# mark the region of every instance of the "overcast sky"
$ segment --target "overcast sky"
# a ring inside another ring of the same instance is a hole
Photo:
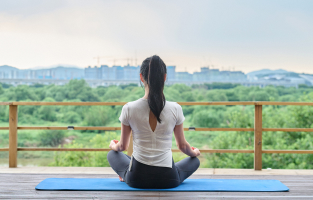
[[[0,65],[8,65],[20,68],[31,68],[41,66],[45,67],[58,64],[76,65],[82,67],[97,65],[96,56],[107,56],[99,61],[103,64],[113,65],[112,59],[120,59],[133,58],[133,65],[136,56],[138,65],[147,57],[157,53],[168,65],[177,65],[177,71],[199,71],[200,67],[210,65],[221,70],[232,69],[248,72],[264,68],[273,69],[283,69],[299,72],[313,73],[313,1],[307,0],[282,1],[272,0],[218,0],[214,1],[206,0],[189,1],[177,0],[113,0],[109,1],[87,0],[83,1],[49,0],[0,0]],[[116,60],[116,64],[125,65],[127,60]]]

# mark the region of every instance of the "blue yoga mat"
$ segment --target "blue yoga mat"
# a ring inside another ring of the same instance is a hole
[[[189,179],[185,180],[182,184],[175,188],[167,189],[141,189],[129,187],[125,182],[121,182],[116,178],[47,178],[38,184],[35,189],[40,190],[69,190],[96,191],[161,191],[190,191],[188,192],[197,191],[210,191],[239,192],[276,192],[289,191],[289,188],[277,180],[254,180],[232,179]]]

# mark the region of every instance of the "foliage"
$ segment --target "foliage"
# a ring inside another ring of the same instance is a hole
[[[71,111],[67,112],[64,116],[64,121],[70,123],[77,123],[81,121],[81,118],[79,114],[74,111]]]
[[[218,127],[220,126],[220,122],[218,117],[215,113],[211,112],[208,110],[203,110],[195,113],[193,118],[193,122],[196,127]]]
[[[41,144],[44,146],[50,146],[54,147],[57,146],[62,143],[63,139],[64,139],[65,135],[64,131],[58,130],[44,130],[46,131],[42,131],[38,136],[40,139]]]
[[[115,113],[114,112],[111,107],[105,106],[107,107],[102,106],[100,107],[96,106],[92,106],[85,114],[85,119],[84,123],[88,126],[104,126],[108,124],[110,120],[113,120],[111,116],[111,113]]]
[[[74,102],[96,101],[115,102],[127,102],[136,100],[144,96],[144,88],[139,87],[135,84],[92,88],[83,80],[71,80],[67,85],[35,85],[31,86],[23,85],[15,87],[5,84],[0,84],[0,101],[23,101]],[[176,84],[163,88],[166,100],[175,102],[194,101],[204,102],[211,101],[288,101],[313,102],[313,87],[301,86],[297,88],[291,88],[267,86],[263,88],[255,87],[246,87],[234,84],[213,83],[209,84],[187,86],[183,84]],[[119,118],[122,106],[18,106],[18,125],[63,126],[73,125],[84,126],[120,126]],[[249,128],[254,127],[254,106],[182,106],[186,119],[183,126],[208,127],[226,127]],[[18,146],[56,146],[64,144],[64,140],[68,142],[64,147],[73,148],[91,147],[96,148],[107,148],[110,140],[115,139],[120,132],[88,131],[75,131],[66,133],[62,131],[49,131],[36,132],[19,132]],[[313,106],[263,106],[263,128],[313,128]],[[185,131],[185,137],[190,144],[199,148],[214,149],[254,149],[254,137],[252,132],[199,132]],[[312,132],[263,132],[263,149],[300,150],[311,150],[313,147]],[[54,156],[53,166],[108,166],[106,158],[107,152],[57,152]],[[263,154],[263,167],[297,169],[313,169],[313,154]],[[202,154],[201,161],[201,167],[253,168],[253,154],[240,154],[220,153],[218,154]],[[1,126],[8,126],[9,112],[8,106],[0,106],[0,120]],[[8,136],[7,131],[2,131],[0,135],[0,147],[8,147]],[[47,156],[44,152],[27,152],[24,157]],[[186,156],[180,153],[173,153],[174,160],[178,161]],[[173,136],[173,148],[175,148],[175,140]]]
[[[0,86],[0,95],[4,93],[4,90],[1,84]]]
[[[110,166],[107,160],[107,152],[75,151],[69,151],[67,152],[56,152],[54,158],[54,162],[49,165],[52,166],[67,166],[71,167],[75,166],[88,167],[106,167]],[[109,146],[110,141],[114,139],[117,139],[117,134],[114,132],[107,132],[104,134],[99,134],[90,140],[91,146],[91,148],[108,148]],[[65,148],[84,148],[88,147],[74,141],[73,142],[72,144],[64,145]]]

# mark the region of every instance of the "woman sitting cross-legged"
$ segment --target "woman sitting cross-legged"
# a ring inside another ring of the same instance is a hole
[[[138,188],[161,189],[177,187],[179,185],[199,168],[200,162],[197,157],[200,153],[199,149],[191,147],[184,137],[183,122],[185,119],[182,108],[177,102],[167,101],[163,93],[164,85],[166,78],[167,71],[166,66],[159,56],[155,55],[144,60],[140,69],[140,80],[144,83],[145,89],[145,95],[140,99],[126,103],[123,107],[119,119],[121,122],[121,137],[120,141],[112,140],[110,144],[111,151],[108,153],[107,157],[111,167],[118,174],[121,181],[125,181],[130,187]],[[172,144],[172,135],[173,131],[175,136],[177,146],[184,154],[190,156],[174,164],[171,150]],[[133,153],[131,157],[123,153],[129,146],[131,131],[133,135]]]

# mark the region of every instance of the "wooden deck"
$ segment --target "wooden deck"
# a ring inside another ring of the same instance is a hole
[[[199,178],[218,179],[275,179],[279,180],[287,186],[291,190],[288,192],[144,192],[140,191],[136,192],[104,191],[38,191],[34,189],[37,184],[44,179],[53,177],[60,178],[118,178],[107,168],[78,168],[59,168],[59,172],[54,168],[38,168],[36,174],[36,167],[32,168],[25,167],[12,169],[6,168],[0,168],[0,199],[170,199],[174,200],[191,199],[275,199],[313,199],[313,177],[312,170],[264,170],[260,172],[256,172],[252,170],[220,169],[201,169],[194,175],[189,178],[195,179]]]

